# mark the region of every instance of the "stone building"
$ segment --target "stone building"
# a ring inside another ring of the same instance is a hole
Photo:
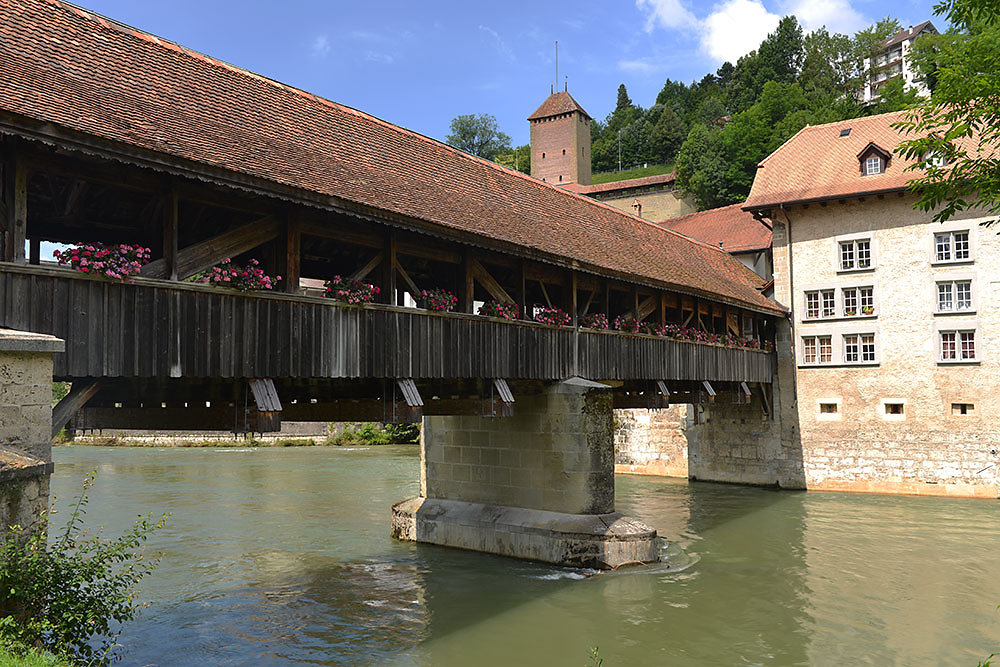
[[[880,91],[886,82],[898,77],[902,77],[905,89],[914,89],[922,96],[929,96],[930,92],[926,84],[913,67],[910,57],[910,52],[916,39],[925,34],[938,34],[937,30],[929,20],[915,26],[910,26],[887,38],[874,58],[874,64],[870,58],[864,59],[864,71],[874,70],[874,80],[867,82],[862,92],[863,99],[866,103],[876,100],[880,97]]]
[[[980,214],[965,211],[946,224],[931,223],[931,215],[914,209],[915,196],[906,189],[912,163],[896,151],[903,137],[890,125],[903,117],[900,112],[805,128],[762,162],[744,207],[773,221],[775,298],[792,311],[787,340],[779,333],[779,367],[784,398],[781,414],[787,433],[800,447],[807,488],[908,493],[997,496],[1000,435],[994,424],[1000,413],[1000,400],[994,392],[1000,373],[1000,313],[996,301],[1000,291],[1000,240]]]
[[[697,211],[695,203],[691,197],[683,193],[675,187],[675,175],[671,173],[589,185],[569,184],[565,189],[602,201],[614,207],[654,222],[660,222]]]

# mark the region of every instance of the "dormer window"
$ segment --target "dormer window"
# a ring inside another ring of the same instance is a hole
[[[887,167],[891,157],[890,153],[886,151],[872,142],[870,142],[857,156],[860,162],[860,167],[862,176],[871,176],[885,173]]]

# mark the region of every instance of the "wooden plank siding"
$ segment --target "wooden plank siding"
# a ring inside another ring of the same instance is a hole
[[[773,374],[772,354],[613,332],[575,331],[526,322],[514,322],[459,313],[438,313],[383,305],[347,306],[322,298],[276,293],[242,294],[199,285],[139,278],[132,284],[120,284],[83,276],[67,269],[8,265],[0,267],[0,326],[55,335],[66,340],[66,352],[54,356],[54,376],[66,379],[90,377],[285,378],[504,378],[514,380],[559,380],[576,374],[595,380],[700,380],[770,382]]]

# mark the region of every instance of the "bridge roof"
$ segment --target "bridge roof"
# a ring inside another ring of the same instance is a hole
[[[0,36],[0,106],[1,132],[27,120],[51,135],[74,137],[73,132],[123,145],[136,155],[166,156],[193,170],[200,166],[233,175],[233,181],[270,184],[303,193],[315,201],[317,195],[421,221],[453,233],[476,236],[513,246],[510,250],[570,263],[583,270],[713,297],[762,312],[784,312],[780,306],[759,294],[760,278],[725,253],[588,198],[562,190],[369,115],[212,58],[57,0],[11,0],[4,5]]]

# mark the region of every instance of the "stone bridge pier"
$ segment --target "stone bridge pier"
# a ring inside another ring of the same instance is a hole
[[[658,559],[656,529],[615,512],[612,392],[607,386],[577,378],[548,385],[542,394],[518,398],[514,416],[502,418],[463,416],[425,418],[421,448],[421,496],[395,504],[392,515],[392,535],[397,538],[572,566],[606,569],[628,564],[652,562]]]
[[[64,342],[52,336],[0,328],[0,542],[4,539],[9,527],[17,525],[24,529],[32,529],[41,512],[49,506],[49,478],[53,467],[51,454],[52,398],[52,354],[64,350]]]

